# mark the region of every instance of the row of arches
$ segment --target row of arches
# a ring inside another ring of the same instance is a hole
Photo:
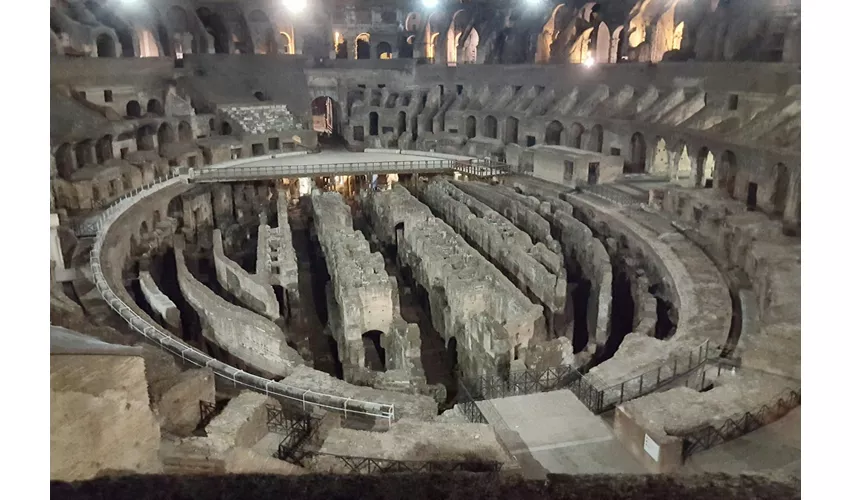
[[[353,58],[359,60],[372,58],[372,47],[371,34],[363,32],[357,35],[354,40],[354,45]],[[349,56],[349,47],[345,36],[337,32],[334,36],[335,59],[347,59]],[[382,41],[377,44],[375,52],[375,57],[379,59],[393,59],[393,53],[391,44],[385,41]]]
[[[173,125],[167,122],[161,123],[158,128],[152,125],[146,125],[139,127],[135,133],[124,133],[116,137],[110,134],[105,135],[96,140],[89,139],[74,143],[63,143],[54,151],[54,158],[58,174],[65,179],[70,179],[76,170],[86,167],[105,163],[115,157],[116,142],[119,146],[121,158],[125,156],[131,149],[125,143],[135,140],[136,150],[147,151],[153,151],[166,145],[178,142],[189,142],[193,140],[194,136],[191,126],[187,121],[181,121],[177,126],[176,131]]]
[[[187,53],[255,53],[266,54],[277,53],[290,54],[295,53],[294,33],[292,22],[282,13],[276,13],[274,22],[263,10],[255,9],[245,16],[236,5],[225,5],[220,8],[200,7],[193,12],[176,5],[170,6],[162,17],[154,6],[134,6],[134,16],[127,19],[96,1],[87,0],[84,7],[93,15],[93,21],[108,29],[92,28],[96,57],[173,57],[180,58]],[[71,11],[54,6],[51,11],[51,29],[58,38],[62,33],[75,32],[71,27],[63,27],[63,21]]]
[[[142,107],[138,100],[129,100],[125,107],[125,113],[127,118],[142,118]],[[162,102],[157,99],[149,99],[145,108],[147,113],[159,116],[164,116],[165,112]]]

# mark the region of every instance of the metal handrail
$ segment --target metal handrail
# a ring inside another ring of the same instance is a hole
[[[313,407],[321,408],[345,414],[358,414],[387,420],[389,425],[395,418],[394,405],[360,400],[313,391],[249,374],[212,357],[178,339],[158,326],[147,321],[130,308],[111,288],[102,271],[100,256],[105,237],[111,225],[127,209],[139,200],[152,194],[169,185],[188,180],[188,176],[170,174],[125,195],[104,210],[95,223],[97,230],[96,238],[90,254],[90,260],[94,283],[106,303],[128,323],[132,329],[163,349],[198,367],[209,367],[221,378],[265,394],[301,403],[302,408]]]

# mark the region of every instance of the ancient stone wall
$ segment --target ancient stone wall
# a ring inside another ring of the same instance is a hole
[[[566,280],[566,273],[559,269],[551,271],[539,260],[535,258],[533,251],[548,256],[540,260],[552,262],[558,259],[542,244],[534,245],[528,235],[485,204],[470,196],[443,179],[434,179],[427,183],[422,192],[423,201],[486,256],[507,274],[521,290],[527,290],[548,309],[550,314],[563,312],[567,299]]]
[[[340,351],[340,359],[355,366],[365,366],[365,356],[362,344],[362,336],[367,332],[375,330],[385,334],[391,331],[394,321],[399,317],[397,291],[395,284],[386,273],[381,253],[372,253],[368,243],[360,231],[354,231],[350,210],[341,196],[335,192],[322,193],[316,189],[311,196],[317,238],[321,246],[331,279],[329,290],[337,307],[335,312],[329,312],[333,325],[331,329]]]
[[[68,481],[89,479],[106,470],[130,471],[139,474],[160,472],[161,468],[159,459],[160,429],[149,403],[144,360],[141,356],[90,355],[51,355],[50,428],[50,479]]]
[[[269,283],[256,275],[251,275],[224,254],[220,229],[214,229],[213,234],[213,255],[217,280],[225,290],[232,294],[243,304],[253,311],[262,315],[271,320],[277,320],[280,316],[280,307],[273,289]]]
[[[188,302],[196,311],[201,319],[204,336],[234,356],[255,368],[275,376],[285,376],[295,367],[304,363],[296,351],[286,344],[283,332],[271,321],[244,308],[231,304],[217,295],[191,275],[186,266],[183,254],[184,241],[176,237],[174,251],[177,264],[178,282],[181,292]]]
[[[384,244],[397,243],[400,262],[411,269],[415,280],[428,292],[433,324],[447,343],[455,337],[459,363],[464,372],[471,376],[497,374],[507,370],[512,360],[523,360],[530,340],[536,333],[541,334],[545,324],[542,306],[532,304],[504,275],[467,243],[444,222],[432,216],[427,206],[418,201],[403,187],[395,186],[391,190],[370,195],[363,201],[377,234]]]
[[[180,311],[171,299],[159,289],[149,271],[140,271],[139,275],[140,287],[144,297],[153,310],[165,324],[169,330],[175,333],[179,333],[182,329]]]

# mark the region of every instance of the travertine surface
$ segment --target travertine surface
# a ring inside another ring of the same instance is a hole
[[[274,291],[265,276],[252,275],[224,254],[221,230],[216,228],[213,232],[213,254],[217,279],[223,288],[232,294],[242,303],[251,310],[272,320],[280,318],[280,308]]]
[[[404,187],[396,186],[391,190],[364,196],[364,202],[376,235],[386,244],[396,243],[396,230],[401,229],[402,238],[397,242],[399,258],[402,264],[410,268],[416,281],[428,292],[433,324],[435,328],[447,342],[452,338],[456,339],[459,364],[465,373],[471,376],[494,374],[505,371],[513,359],[524,359],[526,349],[531,338],[544,327],[543,308],[534,304],[518,290],[504,275],[474,249],[446,223],[434,217],[426,206],[417,200]]]
[[[179,238],[175,238],[175,257],[177,264],[178,283],[181,291],[189,304],[197,311],[202,323],[203,335],[239,359],[260,370],[276,376],[286,376],[295,367],[303,364],[303,360],[297,352],[286,344],[283,332],[271,321],[244,308],[231,304],[217,295],[195,278],[186,267],[183,254],[183,241]]]

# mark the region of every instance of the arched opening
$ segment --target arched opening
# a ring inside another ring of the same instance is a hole
[[[476,116],[468,116],[466,119],[466,125],[465,130],[467,138],[472,138],[476,137]]]
[[[715,164],[713,154],[705,147],[703,147],[698,151],[695,178],[695,187],[712,187],[713,183]]]
[[[160,57],[160,52],[159,47],[153,33],[149,30],[145,29],[137,29],[136,33],[139,44],[139,57],[145,58],[146,57]]]
[[[537,39],[535,62],[542,63],[546,63],[550,61],[552,50],[552,45],[557,38],[561,28],[557,22],[559,12],[565,5],[559,3],[553,10]]]
[[[630,146],[630,152],[629,163],[624,166],[625,170],[625,173],[644,173],[646,170],[646,143],[643,136],[639,131],[631,137]]]
[[[139,232],[139,234],[140,240],[147,235],[149,231],[147,221],[143,220],[140,225]]]
[[[281,42],[280,45],[281,51],[285,54],[295,54],[295,49],[293,39],[287,32],[279,32]]]
[[[121,56],[126,57],[134,57],[135,53],[132,30],[129,26],[109,9],[104,8],[97,2],[90,0],[85,2],[86,7],[100,23],[113,29],[116,34],[121,47]],[[98,57],[105,57],[100,55],[100,49],[98,46]],[[117,53],[117,47],[114,47],[115,52]]]
[[[108,57],[116,57],[117,53],[114,40],[108,34],[102,34],[97,37],[96,42],[97,55],[99,58]]]
[[[418,12],[413,12],[407,15],[405,22],[404,27],[407,32],[411,32],[415,33],[418,32],[421,25],[423,21],[422,17]]]
[[[726,191],[731,198],[735,199],[737,168],[737,164],[736,155],[732,152],[727,150],[722,153],[720,166],[718,174],[718,188]]]
[[[478,32],[475,28],[472,28],[468,34],[460,53],[460,64],[472,64],[476,63],[477,57],[477,48],[480,40]]]
[[[670,168],[669,154],[667,150],[666,141],[660,137],[656,137],[656,146],[654,152],[650,169],[650,173],[654,175],[660,175],[669,176],[669,166]]]
[[[505,126],[504,142],[507,144],[518,144],[518,126],[519,120],[514,117],[508,117],[506,121]]]
[[[348,59],[348,49],[347,42],[343,36],[338,32],[334,32],[334,41],[335,59]]]
[[[176,137],[173,128],[170,124],[166,123],[162,123],[158,129],[157,136],[160,149],[167,144],[175,143]]]
[[[137,150],[147,150],[152,151],[156,149],[154,139],[154,132],[153,127],[149,125],[145,125],[137,130],[136,138],[137,142]]]
[[[603,145],[604,133],[602,126],[598,124],[591,128],[588,144],[588,150],[596,152],[601,153],[603,149]]]
[[[426,46],[426,56],[429,60],[433,61],[435,57],[435,53],[436,43],[440,33],[433,33],[430,37]]]
[[[561,143],[563,130],[564,130],[563,124],[560,121],[556,120],[549,123],[546,128],[545,133],[544,144],[549,145],[560,145]]]
[[[167,213],[168,217],[176,219],[181,222],[183,218],[183,204],[181,196],[176,196],[170,200],[167,209]]]
[[[162,104],[159,100],[155,99],[150,99],[147,104],[147,113],[155,114],[160,116],[164,115],[164,109]]]
[[[497,120],[493,115],[489,115],[485,117],[484,126],[484,136],[488,138],[497,138]]]
[[[229,122],[225,121],[222,122],[221,130],[221,134],[224,135],[231,135],[232,133],[232,127]]]
[[[75,170],[74,159],[72,148],[69,144],[62,144],[57,149],[54,155],[57,170],[60,176],[67,179],[70,178]]]
[[[413,34],[403,39],[403,43],[400,44],[398,54],[399,52],[399,58],[413,58],[414,52],[414,45],[416,38]]]
[[[379,126],[378,119],[379,121],[378,113],[373,111],[369,115],[369,136],[378,136],[378,124]]]
[[[471,22],[471,15],[465,10],[461,9],[454,13],[446,34],[446,50],[447,64],[451,66],[456,65],[458,60],[458,44],[465,28]]]
[[[193,139],[193,135],[191,127],[189,123],[182,120],[178,125],[178,136],[180,142],[188,142]]]
[[[690,179],[692,168],[691,160],[688,151],[687,145],[682,145],[682,151],[679,155],[676,167],[674,180],[677,181]]]
[[[356,37],[355,42],[355,59],[370,59],[371,55],[371,51],[370,36],[368,33],[361,33]]]
[[[386,354],[384,349],[381,344],[381,340],[383,332],[376,330],[370,330],[362,335],[362,339],[364,352],[364,360],[365,368],[374,371],[386,372]]]
[[[407,117],[406,112],[403,111],[398,114],[397,123],[397,134],[400,136],[407,131]]]
[[[775,173],[774,188],[771,197],[771,202],[773,213],[777,215],[783,215],[785,211],[789,195],[790,180],[790,172],[784,163],[778,163],[775,167]]]
[[[582,137],[585,131],[584,127],[578,123],[573,123],[570,128],[568,140],[566,145],[576,149],[580,149],[581,145]]]
[[[264,92],[260,91],[255,91],[254,93],[254,97],[259,101],[267,101],[268,99]]]
[[[90,140],[86,140],[77,144],[75,148],[75,155],[78,168],[83,168],[88,165],[95,163],[95,159],[92,154],[92,143]]]
[[[377,46],[377,52],[378,58],[384,60],[388,59],[392,59],[392,49],[390,44],[382,40]]]
[[[205,7],[200,7],[196,12],[207,33],[213,38],[215,54],[226,54],[230,52],[230,40],[229,31],[222,17],[218,14]]]
[[[570,63],[584,63],[592,56],[591,47],[591,37],[594,31],[594,28],[587,28],[576,38],[569,50],[568,59]]]
[[[609,62],[616,63],[622,60],[624,51],[625,39],[622,35],[624,26],[618,26],[613,32],[611,36],[611,42],[609,48]]]
[[[106,135],[98,140],[95,146],[97,161],[102,164],[108,160],[113,158],[112,135]]]
[[[138,101],[132,100],[127,103],[126,108],[126,116],[132,118],[141,118],[141,107]]]

